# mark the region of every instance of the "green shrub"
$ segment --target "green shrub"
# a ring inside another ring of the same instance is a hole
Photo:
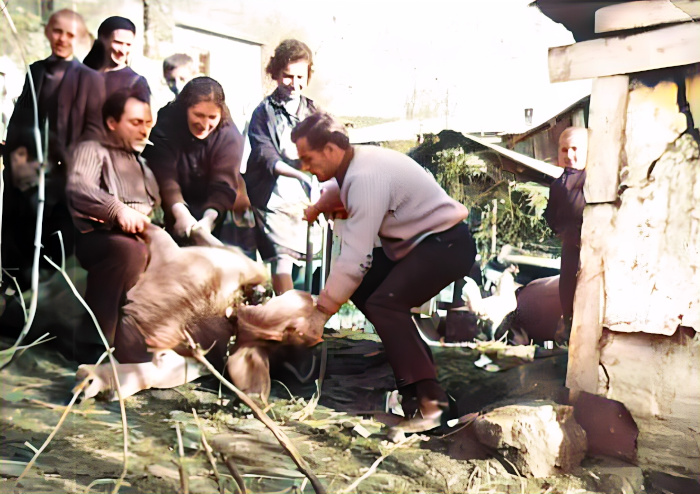
[[[422,145],[411,151],[410,155],[434,175],[436,179],[449,195],[470,208],[470,224],[481,255],[484,262],[491,257],[492,221],[494,205],[496,200],[497,228],[497,252],[505,243],[541,255],[559,255],[560,244],[547,225],[543,215],[548,199],[548,187],[531,182],[517,182],[512,174],[500,168],[500,155],[489,150],[484,151],[460,134],[452,131],[443,131],[437,136],[429,136]]]

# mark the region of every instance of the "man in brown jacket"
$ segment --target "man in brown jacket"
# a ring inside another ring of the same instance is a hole
[[[76,227],[79,231],[76,241],[76,255],[83,268],[88,271],[87,286],[85,299],[94,313],[110,345],[113,345],[119,319],[119,313],[127,292],[136,282],[147,266],[149,251],[140,236],[150,222],[150,216],[160,202],[155,176],[138,155],[145,147],[153,122],[150,106],[135,89],[122,89],[107,98],[102,111],[106,133],[100,140],[85,140],[75,147],[68,175],[67,194],[68,204]],[[76,335],[75,359],[92,364],[102,350],[91,320],[87,319]]]

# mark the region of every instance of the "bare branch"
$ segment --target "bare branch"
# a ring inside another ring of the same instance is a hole
[[[223,453],[219,453],[236,483],[241,494],[246,494],[246,489],[244,480],[234,461],[229,457],[228,457]]]
[[[203,427],[199,420],[196,410],[193,408],[192,410],[195,421],[198,428],[200,432],[201,442],[206,455],[212,467],[213,473],[219,487],[220,494],[224,494],[224,486],[221,480],[216,463],[216,461],[212,453],[212,447],[208,444]]]
[[[70,278],[65,271],[49,258],[45,257],[48,262],[61,273],[76,298],[86,310],[91,318],[96,329],[107,351],[113,376],[120,407],[123,437],[123,470],[112,491],[112,494],[117,494],[121,485],[125,478],[128,470],[128,428],[125,407],[117,370],[117,363],[113,356],[108,342],[92,310],[80,294]]]
[[[24,318],[25,324],[28,318],[28,314],[26,306],[24,299],[22,295],[22,291],[15,277],[12,276],[6,269],[2,268],[2,272],[3,272],[8,276],[15,286],[16,292],[17,292],[17,296],[23,312]],[[0,215],[2,211],[1,209],[2,207],[0,203]],[[0,194],[0,201],[2,200],[2,196]],[[1,231],[1,223],[0,225],[0,233]],[[0,172],[0,176],[2,175]]]
[[[180,477],[180,482],[182,494],[189,494],[189,482],[187,470],[184,463],[184,450],[180,428],[179,422],[175,422],[175,426],[178,444],[178,466]]]
[[[207,368],[222,384],[237,395],[239,399],[251,409],[256,417],[272,432],[275,437],[292,459],[302,473],[308,477],[313,487],[316,494],[325,494],[325,489],[318,479],[311,470],[294,445],[286,435],[258,406],[247,394],[240,390],[223,377],[214,366],[209,363],[203,355],[200,347],[194,341],[189,333],[183,330],[184,336],[192,349],[194,358]]]
[[[15,485],[17,487],[22,478],[24,477],[53,438],[58,431],[68,415],[73,405],[82,392],[85,387],[88,383],[90,377],[86,377],[75,389],[75,391],[69,403],[66,407],[57,424],[40,448],[36,450],[34,455],[18,478]],[[107,356],[109,352],[104,352],[97,361],[98,365]]]
[[[45,185],[46,165],[39,127],[38,110],[38,99],[31,71],[31,66],[27,63],[24,48],[5,1],[0,0],[0,7],[7,21],[19,48],[22,59],[27,69],[27,79],[31,89],[34,118],[33,131],[37,154],[37,160],[40,164],[37,194],[38,198],[33,260],[31,278],[32,295],[30,305],[25,324],[15,344],[11,347],[12,355],[8,361],[0,367],[0,370],[14,361],[14,353],[28,333],[34,318],[38,301],[39,267],[45,198]],[[46,121],[47,130],[45,134],[48,139],[48,121]],[[2,184],[4,194],[4,181]]]

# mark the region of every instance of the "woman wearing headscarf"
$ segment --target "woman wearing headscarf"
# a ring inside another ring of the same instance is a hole
[[[218,227],[224,218],[226,211],[233,210],[236,202],[244,209],[248,206],[240,170],[243,147],[243,138],[232,120],[226,103],[223,89],[217,81],[208,77],[197,77],[186,84],[176,100],[159,110],[157,122],[150,136],[153,146],[149,146],[142,154],[155,174],[160,190],[167,228],[176,239],[182,240],[190,235],[193,228],[204,228],[209,232],[218,233]]]
[[[128,66],[135,37],[136,28],[132,21],[126,18],[118,16],[113,16],[104,20],[98,29],[98,35],[90,51],[82,62],[87,66],[103,74],[107,98],[116,91],[125,88],[137,90],[142,99],[150,99],[151,92],[147,80]]]

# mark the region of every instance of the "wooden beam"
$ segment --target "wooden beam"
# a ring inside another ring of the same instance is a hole
[[[621,165],[621,158],[623,147],[623,139],[626,123],[629,77],[625,75],[598,78],[593,81],[589,121],[589,133],[586,181],[584,187],[584,194],[587,204],[614,202],[618,196],[619,173]]]
[[[655,30],[637,34],[586,41],[567,46],[549,48],[549,71],[551,83],[639,72],[700,62],[700,24],[693,22],[660,28]]]
[[[700,2],[687,0],[642,0],[612,5],[595,11],[595,33],[601,33],[625,30],[672,23],[685,22],[700,18]]]
[[[598,394],[598,371],[600,359],[600,341],[602,333],[602,322],[604,314],[604,259],[606,243],[612,232],[612,221],[614,216],[615,206],[608,204],[586,205],[582,230],[581,267],[578,276],[574,304],[574,314],[569,346],[569,357],[567,371],[566,386],[573,391],[585,391],[594,394]]]

